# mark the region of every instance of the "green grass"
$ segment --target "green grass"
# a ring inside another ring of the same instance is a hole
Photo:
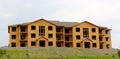
[[[117,50],[107,50],[93,49],[89,49],[75,48],[52,48],[49,47],[45,48],[4,48],[0,49],[0,59],[120,59],[117,54]]]

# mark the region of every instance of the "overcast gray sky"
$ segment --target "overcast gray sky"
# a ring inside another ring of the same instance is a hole
[[[8,45],[9,38],[8,29],[8,25],[20,23],[25,22],[35,21],[36,19],[43,18],[49,20],[69,21],[72,22],[81,22],[86,20],[93,23],[101,26],[105,26],[111,28],[112,30],[112,44],[113,48],[120,48],[120,38],[119,40],[120,34],[120,4],[120,0],[0,0],[0,46]]]

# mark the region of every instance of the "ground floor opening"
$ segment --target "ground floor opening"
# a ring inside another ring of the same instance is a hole
[[[90,42],[85,42],[85,44],[84,42],[85,46],[84,44],[85,48],[90,48]]]
[[[41,47],[45,47],[45,43],[47,42],[44,41],[39,41],[39,46]]]

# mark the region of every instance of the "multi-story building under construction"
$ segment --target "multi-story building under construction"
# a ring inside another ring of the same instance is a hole
[[[76,22],[67,22],[53,21],[42,19],[37,20],[32,22],[24,23],[19,24],[11,25],[8,26],[9,38],[9,47],[70,47],[77,48],[75,47],[82,48],[89,48],[106,49],[110,49],[112,48],[111,37],[111,29],[110,29],[106,27],[104,27],[98,26],[87,21],[84,21],[80,23]]]

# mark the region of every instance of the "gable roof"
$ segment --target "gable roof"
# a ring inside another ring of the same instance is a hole
[[[33,23],[38,21],[43,20],[50,23],[49,21],[46,20],[41,18],[42,19],[39,19],[35,21],[31,22],[27,22],[18,24],[10,25],[11,26],[16,26],[21,25],[25,26]],[[52,23],[51,23],[51,24],[56,25]]]
[[[64,22],[58,21],[46,20],[42,18],[40,19],[39,19],[35,21],[31,22],[27,22],[18,24],[8,25],[11,26],[15,26],[15,27],[20,25],[21,26],[26,26],[33,23],[38,21],[43,20],[54,25],[59,26],[69,27],[73,27],[83,23],[87,23],[100,28],[101,29],[105,29],[112,30],[106,27],[98,26],[90,22],[86,21],[80,22],[82,23],[74,22]]]
[[[82,42],[88,41],[93,42],[91,39],[87,38],[86,37],[83,41],[82,39]]]
[[[38,19],[38,20],[31,22],[27,22],[18,24],[10,25],[11,26],[16,26],[21,25],[25,26],[38,21],[43,20],[57,26],[60,26],[71,27],[79,23],[75,22],[66,22],[54,21],[42,19]]]
[[[82,21],[84,22],[78,23],[79,24],[73,26],[76,26],[83,23],[87,23],[97,27],[100,27],[92,23],[87,21]]]
[[[40,38],[44,38],[44,40],[45,40],[49,41],[48,40],[46,37],[42,36],[41,36],[35,40],[37,41],[42,39]]]
[[[54,25],[57,25],[55,24],[50,22],[42,18],[40,19],[39,19],[28,24],[30,24],[36,22],[43,20]]]

